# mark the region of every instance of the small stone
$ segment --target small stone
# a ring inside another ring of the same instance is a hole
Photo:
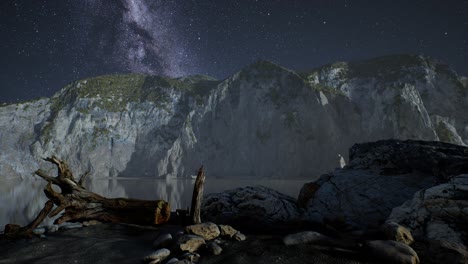
[[[206,247],[208,251],[209,252],[214,255],[218,255],[221,254],[222,250],[222,249],[217,243],[213,242],[208,242],[210,243],[207,243]]]
[[[169,246],[173,240],[173,238],[171,234],[169,233],[161,233],[156,239],[153,243],[153,247],[156,249],[158,248],[165,247]]]
[[[84,226],[80,223],[67,223],[69,222],[62,224],[59,226],[59,230],[66,230],[78,228],[82,228]]]
[[[317,232],[311,231],[305,231],[300,233],[292,234],[288,235],[283,238],[283,243],[288,246],[293,245],[304,244],[322,241],[327,239],[329,238]]]
[[[393,222],[388,222],[383,225],[382,225],[381,229],[385,235],[387,239],[396,241],[401,242],[407,245],[411,245],[414,241],[413,237],[411,233],[406,227],[402,226],[397,223]]]
[[[232,227],[228,225],[218,225],[220,231],[220,235],[224,237],[227,237],[232,238],[238,231]]]
[[[198,262],[200,258],[200,255],[197,253],[188,253],[188,252],[180,256],[181,259],[186,261],[193,262]]]
[[[234,235],[234,239],[238,241],[242,241],[246,240],[246,236],[240,232],[239,231]]]
[[[175,258],[173,258],[169,259],[166,263],[167,264],[173,264],[179,262],[179,259]]]
[[[415,251],[409,246],[401,242],[390,240],[375,240],[373,241],[368,241],[365,243],[365,247],[368,251],[369,254],[385,262],[399,264],[416,264],[420,263],[419,257]]]
[[[81,224],[83,224],[83,226],[88,227],[86,226],[91,226],[99,224],[100,224],[102,223],[96,220],[88,220],[90,221],[85,221]]]
[[[58,231],[58,227],[59,229],[58,225],[52,225],[48,227],[47,228],[47,233],[52,233]]]
[[[46,232],[46,228],[45,227],[41,227],[39,228],[35,228],[33,231],[34,234],[37,235],[42,235]]]
[[[143,261],[153,263],[159,263],[161,262],[170,255],[170,250],[166,249],[167,248],[163,248],[158,250],[157,250],[152,253],[148,255],[143,258]]]
[[[197,235],[202,237],[206,240],[210,240],[215,238],[219,236],[220,235],[220,231],[217,225],[213,223],[209,222],[205,223],[187,226],[185,229],[186,233],[191,234]]]
[[[177,242],[177,246],[180,250],[185,251],[191,252],[192,253],[196,251],[200,248],[200,246],[205,244],[205,240],[201,237],[196,235],[189,235],[187,234],[180,237]]]

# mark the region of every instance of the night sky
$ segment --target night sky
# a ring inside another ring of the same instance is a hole
[[[13,102],[51,95],[68,83],[78,79],[104,74],[134,72],[173,76],[203,74],[223,79],[248,64],[260,59],[266,59],[295,70],[307,70],[332,62],[371,58],[378,56],[399,53],[412,53],[428,55],[449,64],[461,75],[468,75],[468,0],[403,0],[399,1],[309,0],[176,0],[4,0],[0,0],[0,102]]]

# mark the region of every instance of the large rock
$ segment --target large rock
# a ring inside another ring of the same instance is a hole
[[[322,176],[316,183],[320,184],[320,188],[315,191],[311,199],[306,202],[302,201],[306,205],[304,218],[308,220],[320,223],[335,225],[336,227],[365,229],[366,228],[375,228],[381,225],[387,219],[391,212],[392,208],[400,205],[408,199],[417,191],[421,189],[432,185],[434,181],[434,177],[421,174],[391,175],[381,175],[373,171],[367,170],[339,170],[332,173]]]
[[[428,142],[409,140],[405,141],[393,140],[383,140],[375,142],[354,145],[350,150],[350,161],[348,166],[324,175],[314,182],[305,184],[299,195],[298,204],[305,208],[305,218],[312,221],[338,226],[364,229],[377,227],[385,222],[393,209],[412,197],[419,190],[430,187],[439,182],[446,181],[453,175],[468,169],[468,148],[451,144],[438,142]]]
[[[275,224],[288,223],[299,219],[300,215],[297,207],[296,202],[293,198],[266,187],[261,186],[239,188],[220,193],[210,194],[206,195],[203,201],[202,210],[202,219],[204,219],[218,223],[225,223],[232,224],[237,226],[242,225],[250,225],[251,227],[260,228],[267,226],[271,226]]]
[[[468,173],[451,178],[447,183],[439,185],[417,192],[412,199],[406,202],[402,205],[393,209],[393,210],[387,221],[399,223],[409,228],[415,237],[420,237],[432,240],[443,240],[458,244],[465,245],[468,243]]]

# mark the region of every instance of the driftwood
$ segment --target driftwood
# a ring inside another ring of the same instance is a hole
[[[56,177],[51,177],[39,169],[34,173],[48,182],[44,191],[47,197],[57,206],[48,216],[52,217],[64,211],[62,215],[53,223],[60,224],[64,222],[82,222],[88,220],[95,220],[105,222],[111,222],[149,225],[166,223],[170,217],[170,205],[165,201],[161,200],[151,201],[120,198],[106,198],[95,193],[88,191],[83,185],[85,179],[89,173],[83,174],[77,182],[66,163],[53,156],[54,157],[43,159],[56,165],[59,173]],[[59,186],[61,190],[61,194],[52,189],[52,184]]]
[[[200,213],[203,194],[203,187],[205,179],[205,175],[203,166],[199,169],[198,174],[195,183],[193,193],[191,207],[190,214],[190,218],[192,222],[192,224],[197,224],[201,223],[201,218]]]
[[[44,207],[38,215],[31,223],[24,227],[18,226],[20,225],[11,224],[7,224],[5,227],[4,236],[8,238],[29,238],[33,236],[33,230],[43,221],[45,217],[49,214],[53,207],[53,203],[50,199],[45,203]]]
[[[54,157],[43,159],[56,165],[58,170],[58,177],[52,177],[39,170],[34,173],[48,182],[44,191],[46,195],[57,207],[50,214],[51,217],[56,215],[63,211],[65,212],[55,221],[55,225],[65,222],[82,222],[88,220],[95,220],[105,222],[111,222],[137,224],[145,225],[160,224],[166,223],[170,217],[170,205],[165,201],[161,200],[151,201],[120,198],[106,198],[95,193],[91,192],[84,188],[84,180],[89,173],[82,175],[77,183],[74,178],[66,163]],[[61,193],[56,192],[52,188],[53,183],[61,188]]]
[[[201,223],[200,213],[205,177],[203,166],[199,169],[193,192],[192,205],[189,217],[187,210],[179,210],[171,214],[168,202],[161,200],[152,201],[122,198],[107,198],[87,190],[84,186],[85,179],[89,175],[89,171],[80,176],[80,180],[76,181],[71,171],[66,163],[54,156],[43,160],[53,163],[57,168],[58,172],[56,177],[50,176],[41,170],[37,170],[35,174],[48,182],[44,190],[45,195],[49,198],[44,207],[34,221],[24,227],[12,224],[5,225],[4,237],[9,238],[19,238],[32,237],[33,231],[47,216],[52,217],[57,215],[63,212],[61,216],[55,220],[54,224],[60,224],[66,222],[82,222],[92,220],[96,220],[102,222],[110,222],[143,225],[158,225],[168,223],[176,223],[184,225],[195,223]],[[60,193],[53,190],[52,185],[56,185],[62,189]],[[52,210],[55,203],[56,208]]]

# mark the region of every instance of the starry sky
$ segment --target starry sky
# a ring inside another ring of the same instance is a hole
[[[75,80],[104,74],[134,72],[170,76],[174,77],[195,74],[203,74],[222,79],[227,77],[248,64],[260,59],[269,60],[294,70],[303,71],[333,62],[365,59],[388,54],[407,53],[423,54],[440,60],[450,65],[461,75],[468,76],[468,0],[238,0],[0,0],[0,102],[14,102],[52,95],[65,85]]]

